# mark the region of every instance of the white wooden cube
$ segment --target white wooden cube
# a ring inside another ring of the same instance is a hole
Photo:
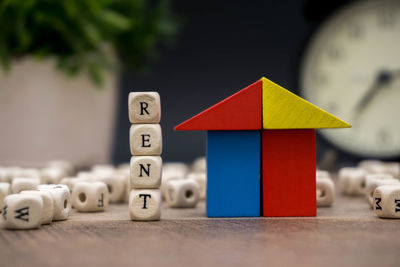
[[[191,170],[193,172],[206,172],[206,158],[204,157],[200,157],[196,159],[195,160],[192,165]]]
[[[166,200],[168,204],[172,207],[183,208],[192,208],[196,206],[199,200],[199,187],[196,182],[190,179],[183,180],[172,180],[167,183],[166,188],[167,193],[166,194]]]
[[[36,190],[38,185],[40,184],[40,182],[39,178],[14,178],[11,184],[11,189],[12,193],[16,194],[22,191],[29,190]]]
[[[394,185],[383,185],[376,188],[373,195],[374,200],[374,204],[373,208],[377,216],[383,218],[400,218],[400,184]]]
[[[374,201],[373,196],[373,194],[376,188],[382,185],[400,184],[400,181],[399,181],[392,176],[388,174],[368,174],[366,177],[366,188],[365,195],[368,202],[371,208],[373,208]]]
[[[342,168],[339,172],[339,186],[340,190],[343,194],[350,195],[357,195],[364,194],[366,186],[366,182],[365,178],[367,173],[366,172],[366,171],[360,168],[354,168],[348,167],[346,168]]]
[[[72,199],[73,207],[82,212],[104,211],[108,207],[109,201],[109,193],[106,184],[102,182],[95,182],[91,183],[85,182],[80,182],[76,184],[72,193]]]
[[[135,221],[149,221],[160,220],[161,214],[161,204],[162,200],[161,197],[161,193],[159,189],[132,189],[130,193],[129,200],[129,206],[130,218]]]
[[[110,203],[118,203],[122,201],[124,196],[125,188],[125,180],[123,176],[124,175],[115,174],[115,173],[111,175],[103,174],[105,175],[96,174],[98,175],[95,181],[99,181],[105,183],[107,187],[109,194],[109,199]]]
[[[76,183],[81,182],[85,179],[81,179],[76,177],[65,177],[61,179],[60,184],[65,185],[69,188],[70,192],[72,192],[74,187]]]
[[[42,211],[41,224],[49,224],[52,222],[54,214],[54,201],[52,196],[50,192],[46,191],[34,190],[29,190],[27,191],[22,191],[21,194],[31,194],[40,196],[42,198],[43,206]]]
[[[204,172],[192,172],[194,173],[190,173],[187,177],[187,179],[190,179],[196,182],[199,188],[199,199],[202,200],[206,199],[206,173]]]
[[[38,195],[28,194],[13,194],[6,197],[3,202],[3,209],[2,213],[3,223],[4,227],[8,229],[31,229],[38,228],[41,224],[43,204],[42,198]]]
[[[75,169],[74,165],[70,162],[66,160],[54,160],[47,163],[47,167],[56,168],[60,168],[64,169],[68,177],[69,176],[73,176],[75,173]]]
[[[38,190],[41,190],[50,192],[53,198],[54,208],[54,214],[53,219],[54,221],[65,220],[68,218],[71,208],[71,197],[70,192],[68,187],[64,185],[44,185],[46,186],[38,187]]]
[[[5,171],[5,173],[3,173],[3,179],[2,177],[3,182],[7,182],[11,183],[14,178],[16,177],[20,177],[20,175],[22,171],[22,169],[18,167],[7,167]]]
[[[131,188],[135,188],[138,189],[142,188],[146,189],[159,188],[161,184],[162,162],[162,158],[159,156],[132,156],[130,164],[131,168],[131,178],[130,182]]]
[[[384,173],[390,174],[391,175],[395,178],[400,179],[400,163],[396,162],[385,162],[384,167]]]
[[[58,184],[62,178],[66,177],[68,173],[67,172],[66,170],[62,168],[53,167],[49,167],[41,170],[41,174],[40,175],[42,184]]]
[[[32,168],[22,168],[18,173],[18,177],[35,178],[40,178],[40,171],[38,169]]]
[[[162,177],[167,176],[175,176],[183,178],[189,173],[189,168],[187,164],[180,162],[167,162],[165,163],[164,163],[162,171]]]
[[[328,171],[322,170],[316,170],[316,176],[317,180],[319,178],[327,177],[325,178],[331,178],[330,173]]]
[[[129,119],[131,123],[135,124],[140,123],[140,124],[153,123],[159,123],[161,118],[161,106],[160,97],[157,92],[130,92],[128,99]]]
[[[3,201],[6,196],[9,195],[10,191],[10,185],[9,183],[1,182],[0,182],[0,207],[3,207]]]
[[[317,206],[320,207],[327,207],[332,205],[334,201],[335,191],[335,187],[333,181],[329,178],[325,176],[326,177],[320,177],[316,179],[316,187],[317,193],[316,191],[317,201]]]
[[[146,156],[144,155],[153,156],[157,156],[161,155],[162,151],[162,135],[161,128],[159,124],[132,124],[130,130],[130,146],[131,154],[135,156]]]

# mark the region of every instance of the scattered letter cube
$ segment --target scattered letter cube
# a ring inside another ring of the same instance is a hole
[[[166,199],[168,203],[171,207],[184,208],[192,208],[196,206],[198,202],[199,198],[199,187],[196,182],[190,179],[185,179],[183,180],[172,180],[167,183],[166,188]]]
[[[383,185],[376,188],[373,195],[374,202],[374,206],[373,208],[377,216],[383,218],[400,218],[400,185]]]
[[[104,182],[95,182],[91,183],[85,182],[80,182],[76,184],[72,193],[72,198],[73,206],[79,211],[86,212],[101,211],[105,210],[108,205],[109,201],[109,195],[107,187]]]
[[[5,228],[10,229],[31,229],[38,228],[41,224],[43,202],[41,197],[37,195],[29,194],[13,194],[7,196],[4,200],[3,204],[3,208],[2,215]]]
[[[317,199],[317,206],[320,207],[324,207],[331,206],[334,200],[334,194],[335,194],[333,181],[329,178],[325,177],[321,177],[316,179],[316,183],[317,195],[316,193]]]
[[[40,196],[42,198],[43,206],[42,213],[41,224],[49,224],[52,222],[54,214],[54,201],[52,196],[50,192],[46,191],[34,190],[30,190],[28,191],[22,191],[21,194],[31,194]]]
[[[135,124],[158,123],[160,122],[161,114],[160,95],[156,92],[130,92],[128,102],[129,112],[129,118],[131,123]]]
[[[199,188],[199,199],[203,200],[206,199],[206,173],[204,172],[193,172],[195,173],[190,173],[187,178],[190,179],[194,180],[197,184]]]
[[[159,220],[161,215],[161,194],[159,189],[134,189],[130,191],[129,202],[129,206],[130,216],[132,220],[137,221],[150,221]]]
[[[53,198],[54,207],[54,211],[53,220],[56,221],[61,220],[65,220],[68,218],[70,210],[71,210],[71,197],[70,192],[68,187],[64,185],[49,185],[45,186],[39,187],[39,190],[47,191],[50,192]]]
[[[36,190],[38,185],[40,184],[40,182],[39,178],[14,178],[12,181],[11,185],[11,189],[12,193],[16,194],[22,191],[29,190]]]

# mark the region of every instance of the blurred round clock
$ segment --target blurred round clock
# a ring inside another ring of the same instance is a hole
[[[369,157],[386,158],[400,156],[400,1],[373,0],[353,3],[336,12],[324,23],[320,27],[309,44],[301,65],[300,78],[300,84],[303,96],[310,101],[320,107],[352,124],[353,128],[337,130],[321,130],[320,133],[333,144],[346,151],[360,156]]]

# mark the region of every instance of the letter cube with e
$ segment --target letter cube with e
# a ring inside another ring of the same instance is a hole
[[[171,207],[184,208],[192,208],[196,206],[198,202],[199,198],[199,187],[196,182],[190,179],[186,179],[182,180],[173,180],[169,181],[166,185],[166,200]]]
[[[30,194],[37,195],[41,197],[43,202],[42,216],[41,220],[41,224],[49,224],[52,222],[54,214],[54,201],[52,196],[50,192],[46,191],[34,190],[30,190],[26,191],[22,191],[21,194]]]
[[[72,193],[72,199],[73,205],[78,211],[87,212],[99,211],[103,211],[107,208],[109,201],[109,193],[106,184],[102,182],[95,182],[91,183],[87,182],[80,182],[76,184]]]
[[[157,156],[161,155],[162,151],[162,137],[161,128],[159,124],[132,124],[130,130],[130,144],[131,154],[135,156],[142,156],[146,155],[153,156]]]
[[[31,229],[38,228],[41,224],[43,204],[42,198],[40,196],[31,194],[13,194],[9,195],[4,199],[3,206],[2,216],[5,228],[10,229]]]
[[[140,123],[140,124],[153,123],[160,123],[161,114],[160,95],[156,92],[130,92],[128,101],[129,113],[129,118],[131,123],[135,124]]]
[[[383,218],[400,218],[400,185],[383,185],[376,188],[373,195],[374,201],[374,210],[377,216]]]
[[[155,188],[159,188],[161,184],[162,160],[161,156],[132,156],[130,164],[131,168],[131,178],[130,183],[132,188],[140,189],[141,188],[145,188],[150,189]]]
[[[150,221],[159,220],[161,215],[161,193],[159,189],[134,189],[130,191],[129,202],[129,206],[130,216],[132,220],[137,221]]]

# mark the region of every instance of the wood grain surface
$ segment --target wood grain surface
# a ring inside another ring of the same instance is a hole
[[[130,222],[126,204],[111,205],[106,212],[94,213],[80,213],[73,211],[69,220],[46,225],[37,230],[19,231],[0,230],[0,266],[144,266],[295,266],[400,266],[400,220],[378,219],[363,198],[351,198],[339,196],[331,208],[318,208],[318,217],[304,218],[256,218],[210,219],[205,217],[205,204],[201,202],[196,209],[171,209],[163,206],[162,220],[157,222]]]

